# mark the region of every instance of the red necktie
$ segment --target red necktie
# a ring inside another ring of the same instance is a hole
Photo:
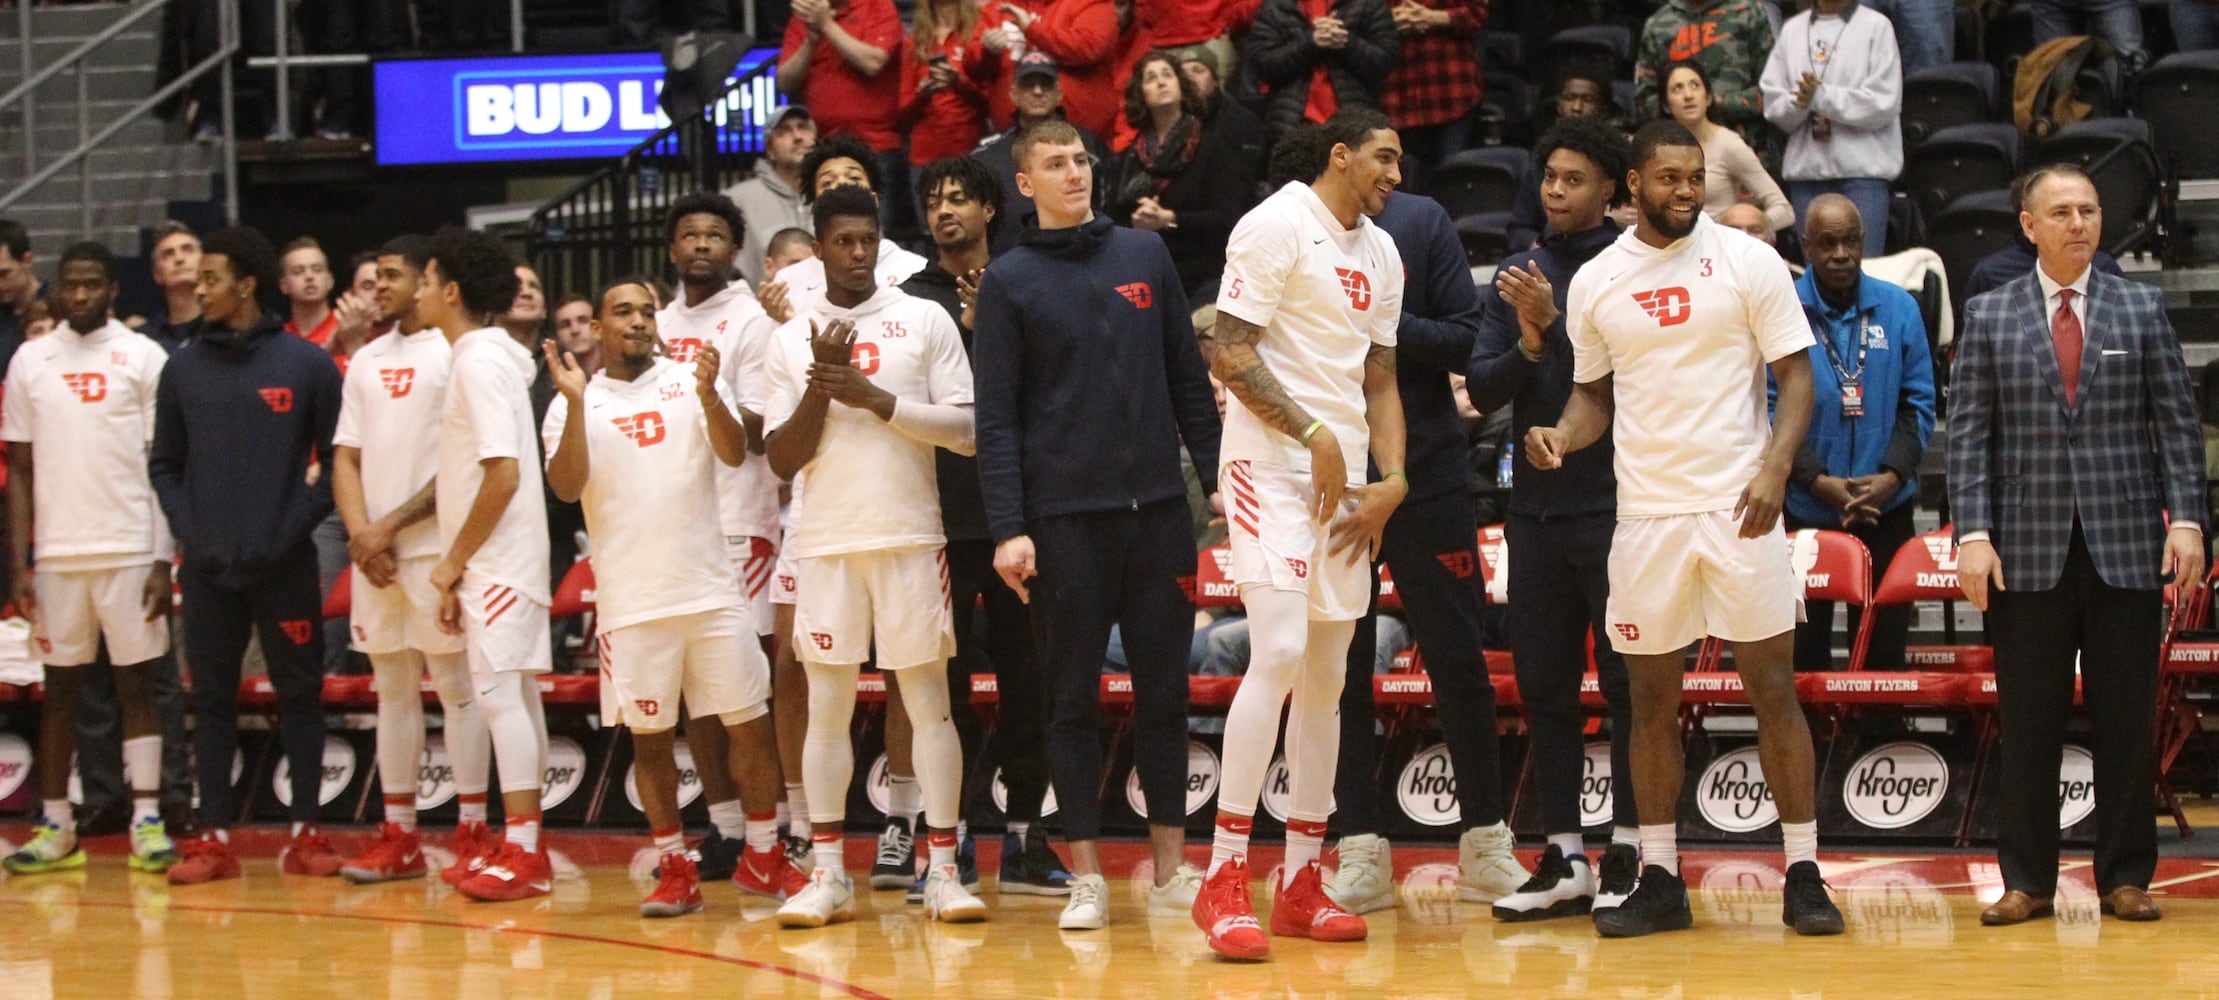
[[[2060,305],[2052,320],[2053,345],[2068,407],[2076,405],[2077,383],[2083,348],[2083,330],[2081,322],[2070,305],[2076,292],[2069,288],[2060,290]]]

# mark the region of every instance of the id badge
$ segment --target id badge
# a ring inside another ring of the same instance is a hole
[[[1821,117],[1813,117],[1810,123],[1810,133],[1813,140],[1820,141],[1830,140],[1832,131],[1832,124],[1829,118]]]
[[[1844,379],[1841,383],[1841,415],[1845,418],[1855,419],[1864,416],[1864,396],[1860,379]]]

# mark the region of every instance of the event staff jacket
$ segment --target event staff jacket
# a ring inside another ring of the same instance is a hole
[[[1794,284],[1817,343],[1810,350],[1815,402],[1811,422],[1792,466],[1785,510],[1802,523],[1836,524],[1842,515],[1812,494],[1811,484],[1820,474],[1851,478],[1893,470],[1903,483],[1882,513],[1910,504],[1917,492],[1917,471],[1935,424],[1936,389],[1922,315],[1910,293],[1890,283],[1861,275],[1857,302],[1847,309],[1832,308],[1821,296],[1813,273],[1805,273]],[[1854,382],[1858,403],[1853,407],[1845,404],[1845,382]]]

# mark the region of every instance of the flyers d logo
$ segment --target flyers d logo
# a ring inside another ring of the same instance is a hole
[[[1372,287],[1368,276],[1360,270],[1344,268],[1334,268],[1342,288],[1349,298],[1352,308],[1359,311],[1368,311],[1373,301]]]
[[[1134,282],[1117,286],[1116,291],[1126,299],[1137,309],[1148,309],[1152,304],[1152,290],[1150,285],[1145,282]]]
[[[881,355],[878,345],[868,342],[859,342],[853,345],[851,356],[851,364],[868,377],[877,373],[880,367]]]
[[[1685,323],[1691,316],[1691,301],[1689,291],[1683,287],[1670,287],[1650,291],[1633,293],[1634,300],[1648,315],[1657,320],[1660,327],[1668,327]]]
[[[283,620],[279,625],[284,635],[296,645],[307,645],[312,637],[312,623],[307,619]]]
[[[651,717],[659,715],[659,701],[650,699],[635,700],[635,705],[643,715]]]
[[[1309,563],[1305,560],[1287,558],[1286,562],[1298,579],[1306,579],[1309,571]]]
[[[1473,553],[1469,551],[1438,553],[1436,559],[1457,579],[1469,579],[1476,570],[1476,561]]]
[[[96,403],[105,399],[107,392],[107,383],[104,375],[97,372],[90,373],[65,373],[62,377],[66,385],[84,403]]]
[[[658,411],[648,411],[636,415],[612,418],[612,423],[618,431],[643,448],[659,443],[666,437],[666,431],[663,419]]]
[[[401,369],[381,369],[379,373],[381,382],[391,398],[398,399],[407,397],[413,389],[414,368],[403,368]]]
[[[280,387],[276,388],[260,388],[257,393],[273,413],[288,413],[293,407],[293,394],[290,388]]]
[[[665,342],[671,359],[682,364],[693,362],[704,342],[697,338],[681,338]]]
[[[1639,641],[1641,633],[1637,625],[1629,623],[1621,623],[1611,626],[1625,641],[1632,642]]]
[[[829,633],[813,632],[809,634],[813,642],[820,651],[828,651],[832,648],[833,640]]]

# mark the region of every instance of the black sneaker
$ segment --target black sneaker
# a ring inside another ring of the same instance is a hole
[[[1641,869],[1638,851],[1633,845],[1613,843],[1606,851],[1602,858],[1597,872],[1598,886],[1591,908],[1597,913],[1621,905],[1634,889]]]
[[[956,861],[960,883],[965,890],[974,894],[979,891],[981,883],[977,864],[975,841],[967,832],[960,840],[957,848]],[[923,904],[927,876],[920,874],[911,883],[905,896],[905,902],[911,904]]]
[[[1022,839],[1012,835],[1004,837],[998,888],[1000,893],[1067,897],[1071,892],[1072,877],[1058,856],[1048,844],[1046,835],[1034,827]]]
[[[878,890],[907,889],[918,876],[914,838],[907,819],[891,816],[879,838],[876,858],[869,880],[871,888]]]
[[[745,841],[727,838],[713,827],[707,836],[693,847],[698,857],[698,872],[700,880],[706,884],[730,880],[737,869],[740,857],[746,846]]]
[[[1635,889],[1620,906],[1594,913],[1594,920],[1598,933],[1605,938],[1639,937],[1662,931],[1683,930],[1692,927],[1693,919],[1685,884],[1680,876],[1654,864],[1643,869]]]
[[[1496,919],[1507,922],[1535,921],[1586,914],[1590,912],[1595,885],[1585,856],[1568,859],[1559,847],[1550,844],[1539,859],[1534,874],[1514,893],[1500,899],[1493,905],[1492,914]]]
[[[1828,888],[1815,862],[1804,861],[1789,866],[1783,891],[1783,923],[1802,936],[1840,935],[1845,930],[1844,918],[1828,894]]]

